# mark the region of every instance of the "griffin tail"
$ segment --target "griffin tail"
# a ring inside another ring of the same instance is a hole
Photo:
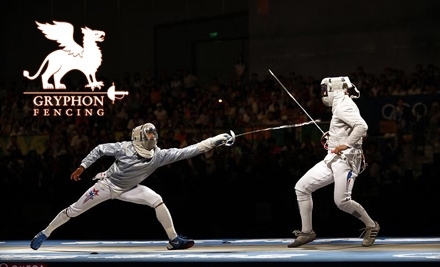
[[[23,72],[23,76],[31,80],[33,80],[39,76],[43,68],[46,64],[48,61],[48,59],[47,56],[41,65],[38,71],[34,76],[30,77],[29,75],[29,71],[25,70]]]

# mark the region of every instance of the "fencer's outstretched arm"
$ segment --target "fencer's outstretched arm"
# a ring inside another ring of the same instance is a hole
[[[223,133],[206,139],[194,144],[188,146],[183,148],[177,148],[161,149],[157,148],[156,154],[163,155],[161,158],[160,166],[162,166],[178,161],[190,158],[201,154],[207,152],[215,147],[221,146],[225,144],[231,137],[228,133]]]
[[[180,160],[187,159],[206,152],[214,148],[225,144],[232,137],[228,134],[224,133],[206,139],[198,143],[182,148],[176,148],[162,149],[156,146],[152,155],[153,159],[150,166],[155,166],[152,170],[158,167],[166,165]],[[126,141],[125,142],[109,143],[96,146],[82,161],[79,167],[71,174],[71,179],[76,181],[80,179],[82,172],[103,156],[112,156],[116,158],[124,158],[129,161],[135,152],[132,142]],[[126,166],[120,166],[114,163],[108,170],[112,173],[120,173],[124,171],[120,168],[129,168]],[[132,156],[127,156],[127,152]]]

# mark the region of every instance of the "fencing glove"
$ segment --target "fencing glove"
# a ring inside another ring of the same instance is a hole
[[[198,143],[198,147],[201,152],[206,152],[210,150],[215,147],[218,147],[227,143],[227,141],[231,139],[233,137],[232,136],[226,133],[221,133],[223,134],[220,134],[210,138],[208,138]]]
[[[226,142],[232,138],[231,134],[223,133],[212,138],[212,141],[215,147],[217,147],[226,144]]]

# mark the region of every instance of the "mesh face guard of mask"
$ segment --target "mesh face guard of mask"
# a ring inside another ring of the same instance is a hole
[[[145,123],[147,124],[140,125],[133,129],[132,134],[132,141],[138,141],[142,146],[144,148],[147,150],[151,150],[155,148],[157,144],[158,136],[158,134],[155,126],[151,123]]]

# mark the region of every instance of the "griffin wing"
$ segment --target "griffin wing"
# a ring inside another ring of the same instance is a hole
[[[74,28],[70,23],[64,22],[53,21],[54,24],[50,24],[48,23],[44,24],[37,22],[38,27],[48,39],[57,41],[60,47],[63,47],[64,51],[68,52],[69,55],[77,56],[78,55],[82,56],[83,48],[74,41],[73,36]]]

